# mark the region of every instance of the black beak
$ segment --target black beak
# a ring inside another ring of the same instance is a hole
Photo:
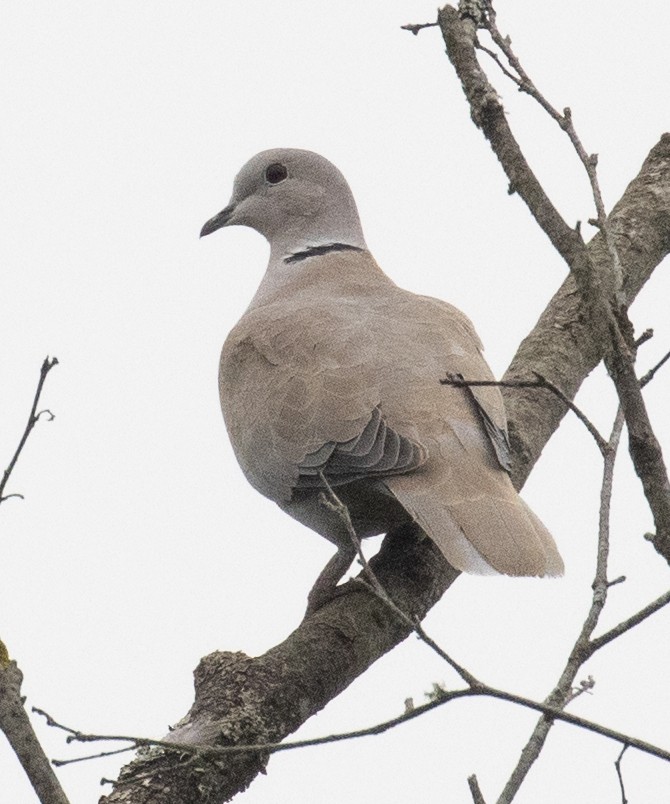
[[[200,232],[200,237],[208,235],[226,225],[232,216],[236,205],[232,204],[225,208],[220,212],[205,223]]]

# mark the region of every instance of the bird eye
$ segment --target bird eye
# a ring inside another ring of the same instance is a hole
[[[279,163],[273,163],[266,168],[265,175],[266,180],[271,184],[277,184],[287,178],[288,172],[286,167]]]

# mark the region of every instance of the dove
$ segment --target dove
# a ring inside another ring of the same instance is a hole
[[[357,553],[351,529],[357,539],[395,532],[411,523],[425,533],[454,568],[468,573],[516,576],[555,576],[563,573],[563,563],[552,536],[515,490],[509,477],[510,457],[504,402],[498,387],[445,385],[442,379],[493,380],[493,375],[483,357],[481,343],[470,320],[451,304],[400,288],[382,271],[367,248],[354,198],[344,175],[324,157],[306,150],[278,148],[261,152],[249,160],[236,176],[229,204],[202,227],[201,237],[233,224],[250,227],[265,237],[271,246],[268,267],[250,304],[225,341],[220,358],[219,389],[224,420],[238,462],[251,485],[294,518],[330,541],[338,550],[321,573],[308,597],[308,614],[333,597]],[[345,506],[350,520],[332,500],[334,496]]]

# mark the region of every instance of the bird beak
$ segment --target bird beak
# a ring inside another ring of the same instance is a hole
[[[216,215],[207,221],[202,228],[200,233],[200,237],[206,236],[228,224],[235,210],[235,204],[230,204]]]

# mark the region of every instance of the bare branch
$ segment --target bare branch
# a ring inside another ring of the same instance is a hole
[[[628,804],[628,800],[626,796],[624,783],[621,770],[621,763],[624,754],[628,748],[628,744],[624,744],[618,757],[614,764],[616,771],[621,791],[621,800],[622,804]]]
[[[56,767],[61,767],[86,761],[103,758],[133,751],[139,747],[135,744],[133,744],[126,747],[114,750],[98,752],[94,754],[63,760],[53,759],[52,764]]]
[[[481,682],[447,654],[425,631],[418,620],[414,620],[397,606],[377,578],[362,549],[361,541],[358,537],[352,524],[348,509],[333,490],[323,472],[319,472],[322,482],[327,490],[329,498],[323,501],[339,514],[356,549],[366,580],[360,577],[355,580],[377,596],[402,623],[415,632],[419,639],[427,645],[455,670],[462,679],[470,686],[481,686]]]
[[[286,640],[259,657],[251,658],[241,653],[215,652],[203,658],[195,672],[195,701],[190,711],[165,738],[170,742],[211,746],[279,743],[365,671],[378,658],[412,633],[380,600],[366,590],[353,588],[348,595],[333,599],[301,624]],[[215,794],[222,801],[247,787],[267,762],[268,752],[245,752],[229,757],[225,763],[208,764],[204,772],[195,773],[176,764],[171,756],[140,756],[126,767],[105,802],[147,804],[155,800],[156,789],[170,788],[171,801],[202,804]],[[427,540],[408,530],[401,538],[385,539],[378,553],[369,561],[375,574],[391,598],[413,619],[419,620],[459,575]]]
[[[37,413],[37,408],[46,377],[49,372],[58,362],[57,358],[46,358],[43,362],[40,371],[40,376],[29,417],[25,429],[18,446],[7,468],[6,468],[0,481],[0,503],[11,497],[19,497],[24,498],[19,494],[13,494],[4,496],[4,490],[11,474],[34,426],[43,414],[50,416],[49,420],[53,420],[54,416],[48,409]]]
[[[610,215],[609,223],[624,270],[624,287],[627,305],[631,303],[654,269],[670,250],[670,135],[665,134],[651,151],[637,176],[630,184]],[[569,398],[573,399],[582,382],[601,360],[604,353],[591,334],[588,312],[584,309],[574,278],[570,274],[550,302],[532,331],[522,342],[503,379],[508,380],[527,379],[534,369],[552,380]],[[543,406],[538,406],[535,392],[502,388],[514,454],[512,477],[518,489],[522,486],[549,438],[567,411],[557,398],[547,397]],[[602,238],[599,233],[587,246],[592,263],[599,264],[609,260]]]
[[[591,606],[559,680],[546,702],[550,706],[562,709],[570,700],[574,699],[573,684],[579,669],[591,654],[590,640],[606,602],[609,585],[607,579],[607,562],[609,551],[609,518],[614,466],[617,449],[624,422],[623,414],[619,408],[604,455],[603,477],[601,486],[599,526],[596,565]],[[538,721],[529,739],[523,749],[517,763],[496,804],[509,804],[514,798],[530,769],[541,753],[554,720],[545,714]]]
[[[548,197],[529,165],[510,129],[500,98],[478,63],[475,52],[477,25],[469,16],[461,18],[458,11],[450,6],[446,6],[439,11],[438,17],[447,49],[447,53],[460,79],[471,110],[471,116],[476,126],[481,129],[499,159],[512,187],[526,203],[529,209],[554,246],[570,267],[579,258],[583,259],[584,244],[580,236],[563,219]]]
[[[410,32],[415,36],[422,30],[431,27],[436,27],[440,24],[436,21],[433,22],[420,24],[406,24],[400,26],[402,30],[406,30]]]
[[[655,547],[670,563],[670,485],[660,446],[653,432],[635,373],[630,323],[625,312],[621,262],[615,243],[609,235],[595,170],[596,158],[587,156],[572,126],[569,110],[561,117],[536,89],[511,51],[508,42],[499,35],[490,3],[486,3],[485,25],[520,77],[528,92],[559,122],[570,138],[588,173],[598,211],[598,220],[605,247],[606,259],[598,263],[593,260],[580,235],[565,222],[539,185],[507,123],[502,104],[476,59],[475,44],[477,27],[468,14],[460,14],[448,5],[438,14],[449,57],[459,76],[471,108],[472,119],[488,139],[513,187],[523,199],[538,223],[569,266],[587,314],[591,332],[615,385],[626,419],[629,435],[629,448],[635,469],[641,482],[656,525]]]
[[[571,686],[580,666],[600,647],[625,632],[670,601],[670,592],[644,610],[601,637],[598,643],[590,639],[605,605],[609,588],[625,579],[619,577],[613,581],[607,580],[607,565],[609,550],[609,526],[614,464],[624,422],[623,412],[619,407],[608,443],[603,441],[601,449],[604,457],[596,569],[593,585],[594,594],[591,607],[559,683],[547,701],[551,706],[552,716],[556,706],[562,709],[579,696],[594,689],[595,681],[591,675],[577,687]],[[377,579],[364,554],[347,509],[330,485],[324,474],[320,473],[322,482],[328,493],[323,502],[340,515],[354,545],[368,580],[358,579],[404,622],[413,627],[418,636],[459,673],[469,686],[491,694],[500,693],[479,681],[454,661],[426,634],[419,623],[413,623],[393,602]],[[521,756],[519,762],[497,804],[511,802],[530,768],[541,752],[554,718],[545,712],[538,723]],[[441,383],[458,387],[498,385],[495,381],[468,381],[459,376],[450,376]],[[485,802],[476,778],[474,774],[467,779],[474,802]],[[455,694],[436,686],[432,700],[440,700],[445,696],[451,700]],[[544,378],[538,374],[537,387],[546,387]],[[405,715],[419,711],[412,706],[406,708]]]
[[[602,231],[617,279],[616,286],[618,291],[622,289],[623,278],[620,261],[615,246],[608,234],[606,213],[597,175],[597,155],[587,153],[574,127],[570,108],[565,108],[562,115],[555,109],[538,89],[524,69],[511,47],[509,38],[503,37],[496,25],[496,13],[488,13],[483,24],[489,32],[493,40],[503,53],[519,77],[516,78],[505,71],[521,90],[534,98],[567,134],[588,176],[597,212],[597,218],[593,223]]]
[[[670,590],[639,611],[638,612],[597,638],[591,640],[589,649],[591,654],[595,652],[607,644],[625,633],[670,603]]]
[[[471,795],[473,800],[473,804],[486,804],[486,802],[481,791],[476,775],[473,774],[467,779]]]
[[[670,351],[665,354],[665,355],[659,362],[643,375],[639,382],[640,382],[640,387],[643,387],[651,381],[654,377],[657,372],[670,358]]]
[[[0,726],[24,770],[41,804],[70,804],[33,729],[32,725],[24,707],[21,691],[23,675],[15,661],[2,661],[0,665]]]
[[[243,745],[215,746],[180,742],[170,739],[156,741],[126,736],[85,735],[65,727],[71,738],[83,741],[110,739],[128,741],[136,745],[153,745],[199,755],[204,758],[225,754],[249,753],[267,755],[276,752],[377,734],[406,722],[447,701],[475,694],[486,695],[532,708],[543,713],[541,724],[547,723],[546,732],[555,719],[564,720],[636,747],[660,757],[670,759],[670,755],[663,750],[563,712],[562,707],[570,700],[593,686],[592,679],[581,684],[577,693],[571,688],[543,704],[490,687],[474,679],[457,666],[466,681],[471,684],[470,689],[450,691],[437,688],[429,703],[419,707],[407,707],[403,715],[365,729],[337,734],[311,740]],[[581,635],[571,656],[574,671],[570,683],[586,653],[583,644],[596,625],[598,616],[604,605],[609,584],[606,579],[606,567],[608,536],[607,504],[611,493],[612,468],[617,445],[623,423],[623,416],[619,412],[608,446],[603,485],[603,504],[593,604]],[[408,626],[415,625],[392,601],[375,575],[360,547],[360,543],[350,522],[347,509],[322,475],[322,481],[329,494],[326,503],[341,512],[357,550],[366,576],[366,586],[378,596],[385,606]],[[419,625],[413,629],[453,667],[455,663],[431,640],[427,640]],[[479,788],[475,781],[468,781],[475,797]],[[564,691],[566,683],[565,674],[559,687]]]
[[[607,291],[607,277],[596,273],[594,265],[579,259],[575,262],[569,262],[570,270],[576,274],[577,283],[587,304],[591,306],[594,320],[606,321],[611,343],[606,338],[601,326],[594,326],[594,335],[602,338],[607,368],[614,382],[625,413],[629,432],[629,446],[635,469],[641,481],[656,524],[655,547],[670,561],[670,485],[660,446],[653,432],[634,370],[634,355],[625,335],[633,330],[625,310],[623,291],[623,274],[617,249],[610,234],[596,170],[597,157],[587,154],[574,128],[570,109],[566,108],[563,115],[559,114],[536,88],[512,51],[508,40],[501,35],[495,23],[495,14],[489,14],[484,23],[492,37],[521,77],[522,88],[538,101],[568,135],[588,176],[597,212],[596,225],[600,228],[609,257],[609,266],[614,283],[612,291]]]
[[[454,700],[475,697],[489,697],[539,712],[551,720],[558,720],[615,741],[670,763],[670,751],[581,717],[568,713],[557,707],[486,685],[478,687],[453,690],[438,689],[425,704],[406,709],[402,714],[369,727],[309,739],[267,743],[215,745],[155,739],[124,735],[89,734],[60,725],[40,709],[35,711],[46,716],[50,725],[63,729],[70,733],[69,742],[130,742],[130,750],[135,746],[160,748],[172,753],[193,755],[197,758],[209,760],[243,754],[264,755],[379,735],[415,719]],[[153,761],[163,756],[162,752],[152,755]]]
[[[523,84],[520,78],[516,75],[515,75],[507,69],[496,52],[484,46],[477,40],[474,42],[476,49],[480,50],[488,55],[497,65],[505,76],[515,83],[518,87],[522,92]]]
[[[566,407],[571,410],[584,425],[596,442],[602,455],[607,447],[607,443],[598,430],[578,406],[573,403],[557,386],[538,372],[533,372],[537,380],[503,380],[499,381],[487,380],[472,380],[454,376],[440,380],[441,384],[462,387],[493,386],[497,387],[526,389],[535,388],[548,390],[561,400]]]

